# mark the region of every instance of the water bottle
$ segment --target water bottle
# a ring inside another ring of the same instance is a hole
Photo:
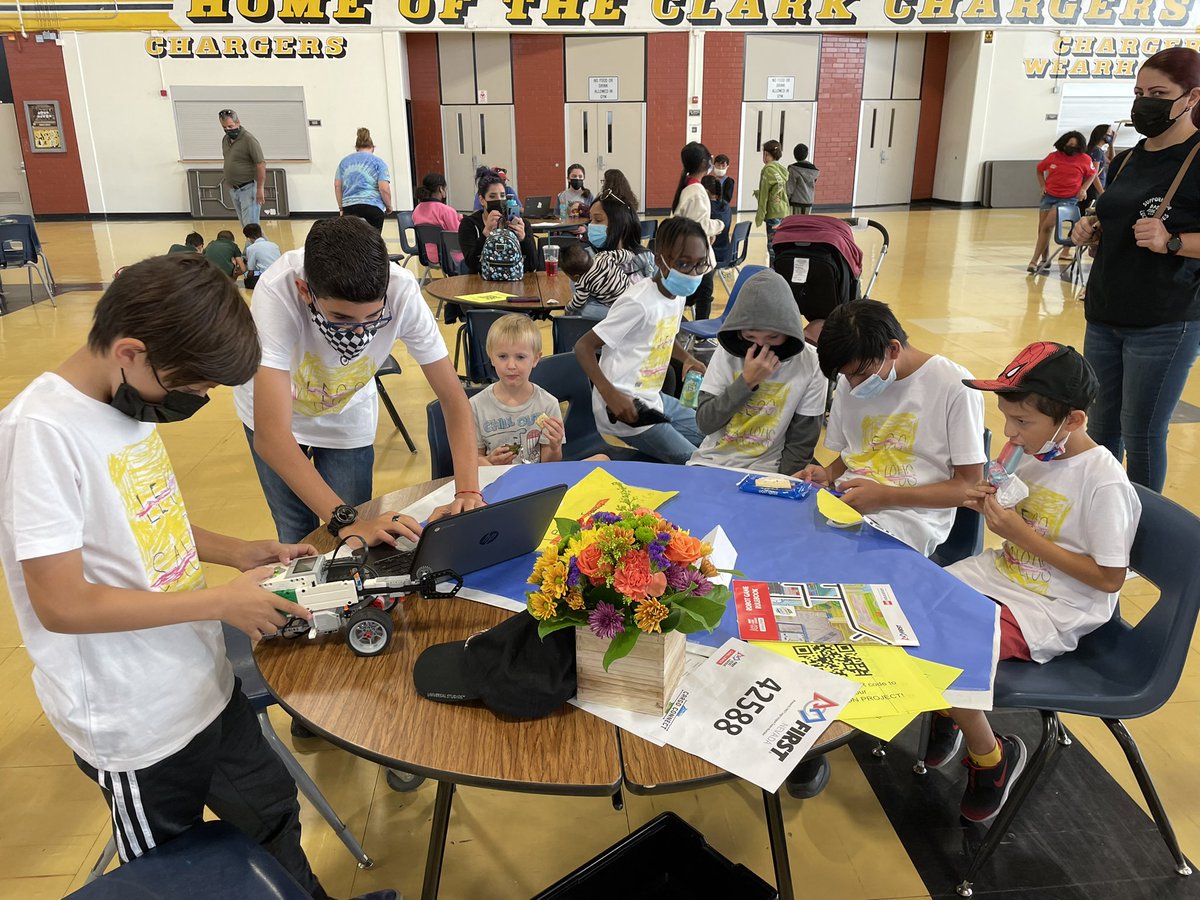
[[[511,222],[515,219],[519,217],[519,206],[515,198],[509,197],[506,203],[507,221]]]
[[[703,375],[697,370],[693,369],[685,377],[681,393],[680,402],[683,406],[693,409],[697,408],[698,404],[698,397],[703,379]]]
[[[560,201],[558,211],[560,220],[567,220],[569,207],[566,201]]]

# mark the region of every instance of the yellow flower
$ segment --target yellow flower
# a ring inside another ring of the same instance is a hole
[[[540,588],[541,592],[555,599],[561,599],[567,592],[566,578],[567,574],[567,567],[562,561],[558,561],[543,570],[543,577]]]
[[[568,592],[566,598],[566,603],[570,609],[578,611],[585,609],[586,605],[581,591],[577,588],[571,588]]]
[[[660,624],[669,614],[668,607],[656,599],[647,599],[637,604],[634,616],[635,622],[641,631],[649,633],[661,632]]]
[[[531,615],[536,619],[545,620],[552,618],[557,614],[557,607],[554,598],[547,596],[539,591],[528,595],[528,608]]]
[[[545,551],[535,562],[531,573],[528,579],[528,583],[535,584],[540,584],[544,579],[548,568],[559,562],[558,554],[556,548],[550,548]]]
[[[717,567],[707,558],[705,558],[700,561],[699,568],[700,573],[707,578],[713,578],[719,574]]]

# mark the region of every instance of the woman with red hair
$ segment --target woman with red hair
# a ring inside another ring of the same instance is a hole
[[[1200,52],[1178,46],[1155,54],[1142,65],[1135,83],[1131,122],[1144,139],[1111,161],[1106,188],[1096,205],[1096,215],[1082,218],[1071,235],[1077,245],[1095,245],[1095,259],[1087,285],[1085,355],[1099,377],[1100,391],[1089,412],[1088,432],[1095,441],[1126,461],[1130,480],[1161,492],[1166,479],[1168,426],[1200,347],[1200,158]],[[1176,179],[1178,187],[1164,209],[1159,209]]]

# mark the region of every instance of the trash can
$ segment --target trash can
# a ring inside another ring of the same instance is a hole
[[[694,900],[701,897],[726,897],[738,900],[777,900],[777,890],[743,865],[733,863],[711,848],[700,833],[674,813],[668,812],[660,815],[536,896],[533,900],[611,900],[618,897],[622,900]]]

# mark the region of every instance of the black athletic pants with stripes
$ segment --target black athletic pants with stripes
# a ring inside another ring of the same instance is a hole
[[[232,697],[222,713],[181,750],[148,768],[124,772],[98,771],[76,755],[78,768],[98,783],[109,805],[117,848],[123,862],[135,858],[201,822],[206,805],[222,820],[238,828],[275,857],[292,877],[318,900],[326,900],[327,895],[312,871],[300,843],[299,807],[295,782],[263,736],[254,711],[236,679]]]

